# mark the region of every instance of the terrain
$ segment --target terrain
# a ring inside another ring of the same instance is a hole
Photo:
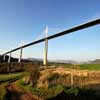
[[[38,64],[30,62],[25,63],[25,62],[19,64],[14,62],[9,64],[7,63],[0,63],[0,100],[60,100],[60,98],[63,98],[63,100],[69,99],[72,100],[85,100],[89,98],[92,100],[96,100],[100,98],[99,96],[100,86],[100,64],[65,64],[53,63],[48,65],[50,66],[43,66],[40,64]],[[8,69],[9,66],[9,71]]]
[[[92,61],[87,64],[88,63],[83,64],[79,64],[55,62],[50,62],[49,61],[48,66],[43,66],[41,61],[37,59],[32,60],[34,59],[29,60],[23,59],[24,60],[20,63],[17,63],[18,59],[14,58],[12,58],[10,59],[14,62],[8,63],[7,62],[8,56],[6,56],[6,61],[4,62],[2,62],[3,58],[1,55],[0,58],[0,100],[61,100],[62,97],[63,99],[64,100],[68,99],[71,100],[85,100],[89,99],[94,100],[99,100],[100,98],[99,94],[100,88],[100,68],[99,59]]]

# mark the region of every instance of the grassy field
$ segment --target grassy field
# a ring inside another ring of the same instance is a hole
[[[85,70],[100,70],[100,64],[81,64],[79,65],[80,69]]]
[[[100,70],[100,64],[54,64],[54,66],[59,67],[68,68],[72,68],[73,70],[73,68],[77,69],[86,70]]]
[[[5,82],[10,81],[8,82],[15,80],[16,80],[22,77],[23,75],[23,73],[17,73],[15,74],[0,74],[0,82]]]

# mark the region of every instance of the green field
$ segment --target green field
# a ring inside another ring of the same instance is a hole
[[[58,67],[69,68],[73,68],[71,69],[75,68],[76,69],[77,68],[83,70],[100,70],[100,64],[61,64],[55,63],[57,64],[53,64],[53,66]]]
[[[22,77],[23,75],[23,73],[17,73],[15,74],[0,74],[0,82],[5,82],[10,81],[8,82],[15,80],[16,80]]]
[[[85,70],[100,70],[100,64],[83,64],[79,65],[80,69]]]

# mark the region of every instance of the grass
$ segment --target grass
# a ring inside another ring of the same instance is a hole
[[[75,96],[81,95],[82,92],[83,94],[83,92],[87,94],[91,92],[87,92],[87,90],[85,91],[86,90],[81,90],[81,89],[74,87],[76,88],[66,88],[63,86],[69,87],[67,86],[71,86],[69,85],[68,85],[66,80],[68,80],[70,76],[67,75],[61,76],[57,73],[50,73],[50,74],[47,79],[49,81],[49,85],[48,88],[43,87],[39,88],[37,85],[33,86],[31,86],[27,84],[22,80],[19,81],[18,84],[20,87],[26,91],[28,91],[35,95],[36,95],[45,99],[46,99],[50,98],[55,97],[63,91],[68,95],[72,95],[71,94]],[[78,65],[71,65],[75,67],[73,68],[77,68],[83,70],[100,70],[100,64],[82,64]],[[82,81],[84,80],[79,77],[78,79],[83,80],[80,82],[84,82]],[[65,80],[65,85],[64,82],[64,78]],[[67,64],[66,67],[64,68],[67,68]],[[70,81],[68,81],[69,83],[70,84]]]
[[[57,73],[52,73],[54,74],[50,74],[52,75],[48,77],[48,81],[50,81],[55,80],[59,78],[59,74]]]
[[[83,70],[100,70],[100,64],[79,64],[75,65],[71,64],[60,64],[56,63],[51,66],[53,66],[67,68],[71,68],[71,69],[75,68],[78,69],[76,68]]]
[[[63,89],[61,85],[56,85],[49,88],[44,88],[40,87],[42,88],[37,87],[37,85],[36,85],[33,87],[27,84],[22,80],[18,80],[20,81],[16,84],[25,91],[27,91],[33,94],[45,99],[57,96],[58,94],[62,92]]]
[[[85,70],[100,70],[100,64],[83,64],[79,65],[80,69]]]
[[[1,81],[0,89],[0,100],[4,100],[4,98],[7,92],[5,86],[6,86],[10,83],[9,82],[17,81],[16,80],[21,78],[24,74],[22,73],[18,73],[14,74],[0,74],[0,83]]]
[[[72,88],[74,87],[68,88],[64,87],[64,92],[67,94],[74,94],[76,97],[78,94],[80,89],[76,87]]]
[[[79,64],[75,65],[71,64],[53,64],[57,67],[62,66],[64,68],[73,68],[71,69],[75,68],[78,69],[76,68],[83,70],[100,70],[100,64]]]
[[[72,64],[60,63],[62,64],[58,63],[54,63],[54,64],[51,65],[57,67],[58,67],[71,68]]]
[[[18,73],[14,74],[0,74],[0,80],[1,84],[3,82],[7,82],[10,81],[8,82],[13,81],[19,79],[23,76],[23,73]]]
[[[4,84],[0,85],[0,100],[3,100],[5,95],[6,95],[7,91],[6,92],[5,86],[8,84]]]
[[[35,94],[36,95],[45,99],[51,98],[56,96],[60,93],[61,93],[63,89],[61,85],[57,85],[53,86],[49,88],[41,88],[43,87],[40,88],[36,86],[35,87],[31,87],[29,88],[31,93]]]
[[[51,100],[52,100],[52,99],[53,98],[57,96],[62,93],[63,93],[63,90],[65,92],[64,97],[65,95],[64,99],[66,96],[70,96],[79,97],[77,96],[81,97],[85,97],[85,99],[88,95],[88,98],[92,97],[90,98],[94,97],[95,98],[100,96],[98,95],[96,95],[96,91],[88,90],[89,89],[85,90],[87,89],[81,89],[77,87],[66,87],[59,85],[55,85],[49,88],[40,88],[36,86],[33,87],[26,84],[21,80],[20,80],[18,84],[22,87],[20,88],[22,88],[26,91],[28,91],[35,95],[36,95],[46,100],[50,99]],[[55,100],[57,99],[53,99],[54,100]]]
[[[82,94],[82,92],[84,92],[77,88],[66,88],[59,83],[56,83],[52,85],[49,86],[51,87],[45,88],[40,87],[42,88],[37,87],[37,85],[33,86],[33,87],[27,84],[22,80],[20,78],[23,76],[25,76],[25,74],[21,73],[17,73],[15,74],[1,74],[0,77],[0,82],[6,82],[4,83],[9,82],[11,82],[15,80],[20,79],[17,83],[16,83],[19,87],[28,92],[30,92],[45,99],[52,98],[50,97],[55,97],[60,93],[63,91],[67,94],[70,95],[70,94],[74,94],[75,96],[79,94],[80,90]],[[58,64],[58,65],[56,63],[56,66],[61,66],[64,68],[72,68],[74,66],[74,68],[77,68],[78,66],[78,69],[85,70],[100,70],[100,64],[84,64],[76,65],[76,66],[71,64],[60,64],[62,65]],[[60,77],[61,79],[63,78],[62,76],[61,78],[58,73],[53,73],[55,74],[51,74],[49,77],[48,75],[48,79],[49,83],[53,81],[55,82],[57,81],[54,81],[59,79],[60,81]],[[5,87],[4,85],[0,85],[0,100],[3,100],[3,98],[6,93]],[[26,76],[28,75],[28,72],[26,72]],[[62,84],[64,82],[62,79]],[[64,76],[65,79],[67,76]]]
[[[74,88],[65,88],[62,93],[59,94],[55,97],[54,97],[46,100],[89,100],[87,99],[92,100],[100,100],[100,96],[96,94],[96,91],[90,90],[86,89],[88,90],[84,89],[83,89],[72,87]]]

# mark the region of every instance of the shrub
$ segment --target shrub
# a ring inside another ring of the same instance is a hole
[[[38,77],[39,79],[39,66],[36,64],[31,63],[26,66],[26,71],[29,76],[29,80],[28,84],[30,84],[31,83],[33,87],[37,82]]]
[[[60,77],[58,73],[55,73],[51,74],[48,78],[49,83],[51,81],[56,80]]]
[[[68,94],[74,94],[75,96],[78,95],[79,91],[79,88],[75,87],[74,89],[74,87],[68,88],[64,87],[64,92]]]
[[[26,86],[27,84],[22,80],[20,80],[19,83],[20,86]]]

